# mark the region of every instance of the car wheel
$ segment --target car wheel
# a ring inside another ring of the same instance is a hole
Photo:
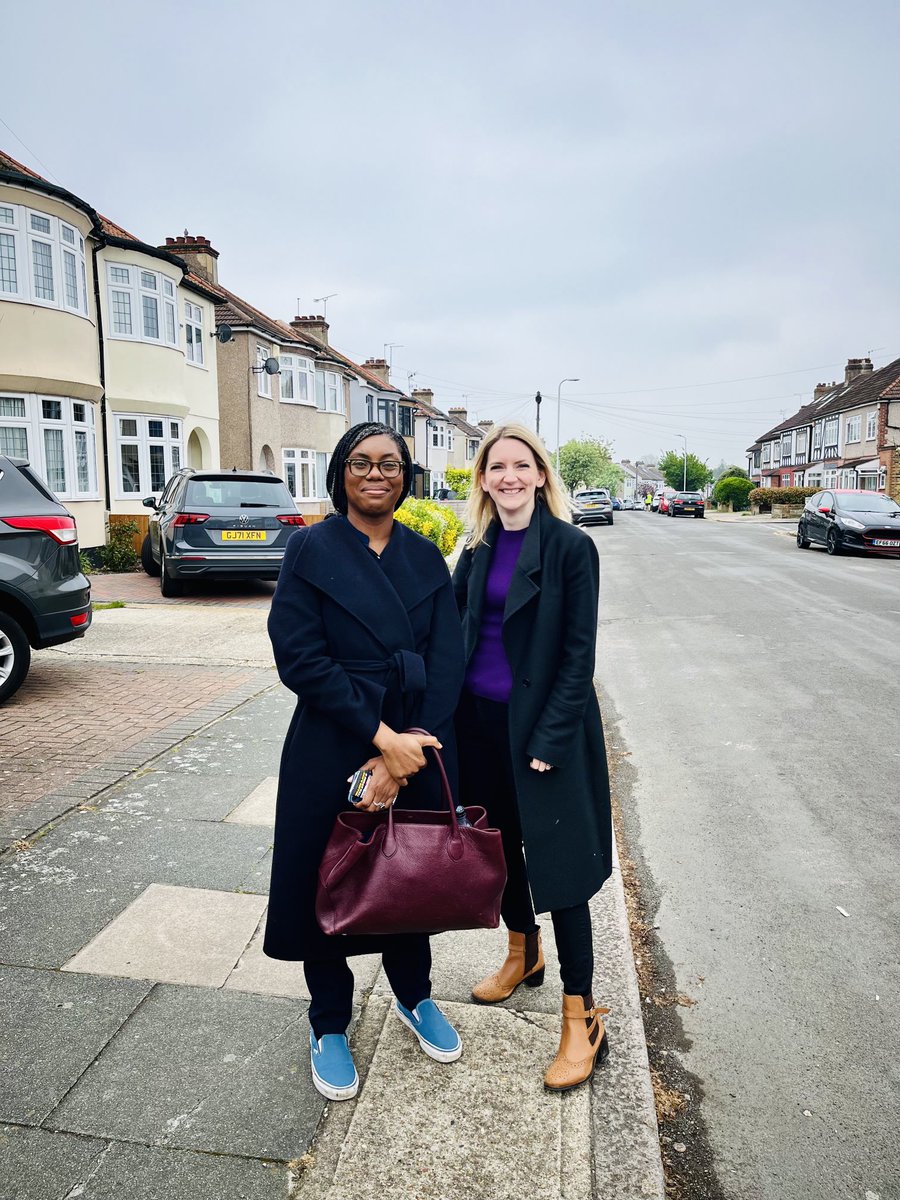
[[[160,572],[160,568],[153,557],[150,538],[148,533],[142,542],[140,555],[142,567],[147,575],[154,577],[159,576]]]
[[[613,515],[610,515],[607,520],[609,526],[613,526],[614,520]]]
[[[802,549],[809,549],[811,544],[810,541],[805,535],[802,525],[798,525],[798,527],[796,539],[798,547]]]
[[[701,512],[698,512],[694,514],[694,519],[698,518],[703,519],[705,518],[705,513]]]
[[[829,555],[838,555],[842,552],[842,548],[840,540],[835,529],[831,528],[828,532],[826,543],[826,550]]]
[[[175,598],[184,595],[184,582],[170,576],[164,552],[161,551],[160,573],[159,574],[161,595],[166,598]]]
[[[0,612],[0,705],[10,698],[18,689],[26,677],[30,665],[31,651],[27,636],[21,626],[8,614]]]

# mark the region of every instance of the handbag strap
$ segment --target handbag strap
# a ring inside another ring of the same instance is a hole
[[[440,775],[442,796],[446,803],[450,813],[451,825],[448,852],[452,858],[457,859],[462,855],[463,849],[458,820],[448,779],[441,755],[437,747],[430,746],[422,748],[432,753]],[[396,849],[393,819],[393,804],[387,809],[388,827],[382,852],[388,857],[392,856]],[[426,729],[412,727],[403,731],[407,733],[431,736]]]

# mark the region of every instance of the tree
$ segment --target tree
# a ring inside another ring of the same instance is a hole
[[[750,476],[746,470],[736,465],[725,465],[723,462],[713,473],[716,480],[723,478],[734,478],[734,477],[747,479]]]
[[[458,499],[462,500],[468,498],[470,492],[472,471],[468,469],[447,467],[445,471],[445,477],[447,485],[455,494]]]
[[[599,439],[587,438],[579,440],[574,439],[560,446],[560,475],[565,486],[571,492],[579,488],[591,488],[609,485],[600,482],[605,477],[609,477],[609,467],[618,470],[612,462],[610,445]]]
[[[687,454],[685,472],[685,457],[683,453],[675,450],[669,450],[661,457],[658,467],[668,486],[677,490],[701,491],[712,481],[713,475],[707,464],[691,453]]]
[[[714,500],[718,505],[732,503],[735,510],[747,508],[749,492],[753,490],[755,486],[752,481],[746,478],[734,477],[722,477],[716,484],[712,494]]]

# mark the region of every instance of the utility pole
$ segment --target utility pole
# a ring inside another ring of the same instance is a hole
[[[535,395],[536,415],[536,434],[540,437],[540,406],[542,402],[542,396],[540,390],[538,390]]]

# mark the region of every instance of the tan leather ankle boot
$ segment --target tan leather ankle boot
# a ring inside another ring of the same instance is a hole
[[[545,1086],[552,1090],[568,1090],[590,1078],[597,1064],[602,1064],[610,1052],[606,1030],[599,1017],[610,1013],[608,1008],[594,1007],[592,995],[574,996],[563,993],[561,1041],[556,1057],[544,1075]]]
[[[509,997],[523,981],[528,987],[538,987],[544,982],[545,964],[542,949],[540,929],[530,934],[508,932],[508,951],[506,959],[497,972],[487,977],[472,989],[472,998],[476,1003],[485,1004],[496,1003]]]

